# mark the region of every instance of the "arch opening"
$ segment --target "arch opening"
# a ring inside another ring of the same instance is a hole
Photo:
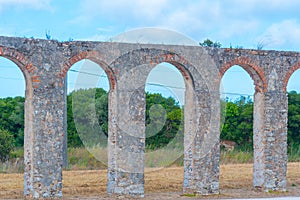
[[[243,57],[230,62],[227,62],[220,70],[220,74],[221,80],[225,73],[225,72],[233,66],[237,65],[243,68],[248,74],[254,82],[256,92],[264,92],[266,89],[266,84],[267,86],[266,80],[264,76],[264,72],[257,66],[257,64],[247,58],[243,58]]]
[[[257,119],[253,118],[253,113],[258,113],[260,102],[259,94],[262,90],[261,86],[263,85],[258,77],[250,67],[245,67],[238,65],[233,65],[227,69],[221,80],[220,90],[221,92],[221,127],[220,144],[221,156],[220,161],[221,165],[220,170],[220,190],[229,189],[225,187],[251,187],[251,183],[253,181],[253,165],[250,164],[254,162],[255,151],[252,145],[258,143],[256,136],[258,134],[256,128],[260,128],[257,123]],[[239,169],[239,174],[237,174],[235,164],[240,164]],[[232,184],[234,182],[237,184]]]
[[[111,81],[106,73],[104,64],[100,62],[96,62],[92,59],[83,59],[73,64],[69,69],[66,76],[66,89],[67,93],[66,98],[67,105],[66,109],[67,117],[67,144],[64,145],[68,147],[68,163],[67,168],[72,171],[64,171],[64,180],[69,184],[64,184],[64,191],[67,193],[74,193],[75,190],[70,188],[78,188],[78,193],[73,195],[90,195],[91,192],[95,192],[95,195],[102,194],[106,194],[107,182],[107,139],[109,132],[109,96],[112,91],[110,88]],[[78,169],[93,170],[83,173],[73,171]],[[84,183],[87,187],[83,188],[80,186]]]
[[[22,174],[24,171],[24,142],[26,135],[24,135],[25,131],[26,117],[26,110],[25,106],[26,102],[26,76],[20,67],[21,63],[10,57],[0,55],[0,68],[1,72],[0,79],[1,90],[0,91],[0,144],[1,148],[0,157],[0,184],[4,193],[2,197],[7,197],[14,193],[16,197],[23,197],[23,184],[24,178]],[[18,185],[17,194],[15,188],[12,189],[10,183],[6,180],[12,180]],[[19,174],[16,176],[11,174]]]
[[[147,77],[145,88],[146,98],[146,118],[145,122],[146,128],[145,133],[146,139],[145,162],[145,189],[146,193],[151,192],[163,191],[166,192],[175,191],[179,192],[182,191],[183,179],[184,129],[184,111],[186,100],[187,81],[181,70],[185,70],[181,65],[177,63],[162,62],[153,67]],[[167,177],[170,172],[175,179],[160,179],[159,184],[154,180],[156,176]]]
[[[287,173],[287,186],[288,190],[292,190],[293,187],[300,184],[300,177],[298,176],[300,157],[300,128],[299,124],[300,124],[299,118],[300,114],[300,86],[299,82],[300,72],[299,68],[294,71],[288,78],[286,84],[286,88],[288,99],[288,111],[287,120],[288,124],[287,125],[287,152],[288,156]]]

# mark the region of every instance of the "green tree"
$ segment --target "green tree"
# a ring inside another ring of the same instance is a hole
[[[72,97],[73,91],[71,94],[67,96],[67,138],[68,146],[71,147],[79,147],[83,146],[82,142],[77,132],[73,116],[72,107]]]
[[[168,144],[177,134],[183,135],[183,114],[182,116],[183,111],[177,102],[171,97],[167,98],[164,97],[160,94],[152,94],[147,92],[146,95],[146,144],[147,148],[156,149]],[[164,121],[156,123],[163,127],[152,130],[148,131],[148,127],[153,124],[153,119],[163,119],[164,117],[161,117],[162,114],[166,116]],[[150,113],[151,109],[153,105],[160,105],[160,112],[154,112]],[[150,114],[152,115],[150,118]]]
[[[25,101],[24,97],[17,97],[11,98],[13,97],[6,97],[8,98],[4,98],[0,99],[0,129],[3,129],[9,131],[13,136],[15,140],[15,145],[18,146],[23,146],[24,138],[24,101]]]
[[[238,136],[237,131],[238,121],[237,119],[239,115],[238,105],[232,102],[227,102],[226,105],[225,122],[221,131],[221,133],[220,138],[224,140],[229,140],[236,141],[237,139],[236,137]]]
[[[108,136],[108,93],[104,90],[100,88],[97,88],[96,97],[96,113],[98,118],[98,122],[100,126],[102,131],[103,131],[106,136]]]
[[[251,99],[250,98],[240,97],[240,98],[233,102],[227,101],[226,106],[225,122],[221,131],[221,136],[220,134],[221,139],[226,140],[230,140],[234,141],[241,147],[252,147],[253,141],[253,103]]]
[[[201,43],[200,41],[200,44],[199,42],[200,46],[207,47],[211,47],[220,48],[222,46],[221,43],[216,41],[216,42],[211,41],[213,40],[207,39],[205,40]]]
[[[68,145],[74,147],[78,147],[83,145],[81,141],[82,137],[85,139],[89,137],[95,137],[95,131],[101,131],[107,136],[108,134],[108,93],[102,89],[99,88],[95,89],[83,89],[74,91],[67,96],[68,103],[67,104],[68,120]],[[183,135],[182,110],[182,109],[173,98],[166,98],[159,94],[154,94],[146,93],[146,145],[150,148],[158,148],[169,143],[176,135],[178,131]],[[93,109],[96,109],[96,114],[97,122],[93,126],[90,122],[96,117],[90,114],[93,113]],[[74,100],[76,101],[76,107],[71,108]],[[86,133],[83,135],[78,136],[78,131]],[[98,139],[103,139],[98,134],[99,138],[94,138],[94,142]],[[77,119],[73,119],[75,115]]]
[[[81,138],[87,141],[89,137],[94,137],[96,132],[102,131],[107,137],[108,131],[108,94],[104,89],[100,88],[94,88],[92,89],[81,89],[73,92],[68,95],[67,100],[67,110],[68,138],[68,146],[74,147],[78,147],[83,146]],[[78,131],[83,134],[81,136],[82,138],[79,137]],[[96,122],[91,124],[95,119],[99,120]],[[100,130],[98,130],[98,125],[100,125]],[[93,115],[95,112],[96,116]]]
[[[6,161],[9,157],[10,152],[12,151],[14,147],[14,143],[15,143],[13,135],[8,131],[3,129],[0,129],[0,161]]]
[[[10,131],[13,131],[15,140],[15,145],[18,147],[22,147],[24,144],[24,100],[26,100],[22,97],[15,97],[14,100],[16,105],[9,118],[10,121],[14,123],[14,129]]]
[[[300,93],[299,95],[296,91],[292,91],[288,93],[288,142],[289,146],[298,145],[300,145]]]

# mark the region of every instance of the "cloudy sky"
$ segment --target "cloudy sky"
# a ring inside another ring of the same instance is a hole
[[[221,43],[223,47],[230,47],[257,48],[258,45],[262,45],[264,49],[286,50],[293,51],[300,51],[300,1],[294,0],[179,0],[68,0],[0,0],[0,35],[25,37],[46,38],[46,32],[54,39],[61,41],[74,40],[86,40],[109,41],[118,34],[138,28],[147,27],[155,27],[164,28],[176,31],[185,35],[193,40],[197,43],[202,41],[207,38]],[[233,75],[239,73],[237,68],[231,74]],[[240,93],[247,93],[248,89],[244,91],[237,91]]]
[[[296,0],[191,0],[153,0],[149,1],[143,0],[63,0],[0,0],[0,29],[1,35],[40,38],[45,38],[45,31],[49,32],[52,37],[61,41],[72,39],[77,40],[97,40],[106,41],[117,34],[137,28],[142,27],[161,27],[177,31],[186,35],[197,41],[202,41],[207,38],[221,42],[224,47],[233,46],[242,46],[245,48],[256,48],[258,44],[263,43],[265,49],[288,50],[300,50],[300,12],[299,14],[300,1]]]

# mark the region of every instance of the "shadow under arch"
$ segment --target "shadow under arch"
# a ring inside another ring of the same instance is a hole
[[[244,69],[249,75],[254,82],[255,90],[254,95],[253,122],[253,149],[254,153],[253,174],[253,187],[263,187],[264,181],[264,149],[265,149],[264,142],[264,94],[267,90],[267,82],[263,71],[256,62],[246,57],[240,57],[228,62],[223,65],[222,66],[219,71],[219,78],[220,84],[223,76],[228,69],[235,65],[237,65]]]
[[[25,94],[24,117],[24,165],[25,163],[24,170],[24,194],[25,196],[31,192],[29,187],[27,189],[27,182],[29,182],[33,174],[32,168],[33,170],[32,164],[34,164],[33,152],[34,144],[33,139],[34,141],[33,120],[33,116],[34,112],[32,102],[33,104],[33,82],[39,82],[34,75],[34,67],[24,55],[16,50],[11,48],[0,46],[0,56],[5,58],[11,61],[18,66],[22,73],[24,77],[25,81]]]
[[[134,179],[134,183],[142,187],[138,191],[143,194],[144,175],[144,167],[143,163],[144,159],[145,129],[145,86],[147,78],[151,70],[157,65],[164,62],[172,64],[179,70],[183,77],[185,83],[186,93],[184,114],[185,120],[184,131],[184,147],[185,151],[184,162],[185,167],[184,176],[184,192],[188,193],[191,191],[196,192],[196,188],[206,188],[202,185],[211,185],[211,180],[203,176],[207,172],[213,174],[219,170],[211,162],[216,162],[218,156],[205,162],[205,167],[208,166],[204,173],[203,168],[199,167],[204,160],[211,157],[216,153],[217,141],[211,140],[216,134],[205,134],[211,131],[210,126],[211,121],[213,121],[211,113],[212,111],[211,96],[209,92],[209,87],[202,77],[200,72],[186,59],[177,53],[166,50],[151,48],[143,48],[133,50],[122,55],[112,62],[111,67],[118,72],[118,92],[122,92],[122,99],[124,106],[119,105],[117,126],[121,135],[122,140],[133,142],[133,143],[126,143],[126,147],[122,144],[122,151],[115,155],[120,157],[124,154],[127,159],[122,161],[113,171],[121,171],[114,174],[109,193],[116,191],[121,193],[127,190],[125,188],[130,188],[130,185],[124,183],[123,189],[118,188],[123,182],[121,174],[125,172],[131,175],[125,175]],[[134,148],[138,143],[144,148]],[[198,177],[197,181],[193,180],[194,175]],[[219,190],[215,186],[213,190]],[[117,141],[116,143],[122,143],[122,141]],[[134,159],[136,163],[132,164]],[[113,148],[117,148],[117,145]]]

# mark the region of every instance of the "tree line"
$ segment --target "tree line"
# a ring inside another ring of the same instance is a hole
[[[160,94],[154,94],[146,92],[146,121],[146,148],[151,149],[156,149],[168,144],[175,138],[180,138],[181,145],[183,145],[183,129],[184,121],[183,117],[184,107],[170,97],[164,97]],[[95,116],[90,114],[95,110],[97,122],[100,126],[101,131],[107,136],[108,132],[108,94],[104,89],[98,88],[93,89],[82,89],[74,91],[67,96],[67,117],[68,147],[82,147],[83,144],[77,130],[87,130],[91,129],[84,122]],[[221,115],[224,120],[221,127],[221,133],[220,138],[223,140],[230,140],[236,142],[240,149],[244,149],[251,150],[253,145],[253,100],[248,97],[240,97],[233,101],[225,100],[221,100]],[[0,99],[0,160],[4,160],[8,158],[9,152],[15,148],[23,147],[24,139],[24,97],[8,97]],[[289,147],[300,147],[300,94],[294,91],[288,93],[288,141]],[[78,105],[72,109],[75,94]],[[74,119],[74,115],[79,116]],[[80,123],[75,124],[75,120]]]

